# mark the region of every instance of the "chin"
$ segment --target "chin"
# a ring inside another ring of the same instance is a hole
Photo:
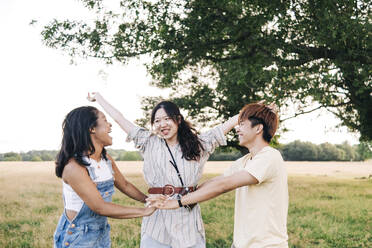
[[[176,136],[174,135],[168,135],[165,137],[163,137],[167,140],[169,140],[174,138]]]
[[[166,138],[164,139],[169,139],[173,137],[173,135],[169,134],[162,137]]]
[[[112,139],[111,139],[104,145],[107,146],[111,146],[113,142],[112,143]]]
[[[170,134],[164,135],[160,133],[160,137],[162,137],[162,138],[167,140],[168,139],[172,137]]]
[[[239,145],[245,147],[246,147],[246,142],[242,141],[239,140]]]

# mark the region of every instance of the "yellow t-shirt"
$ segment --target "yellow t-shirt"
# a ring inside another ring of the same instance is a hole
[[[288,193],[287,174],[281,154],[275,149],[268,146],[262,149],[251,160],[251,155],[248,154],[239,159],[225,172],[225,176],[231,175],[239,171],[244,170],[248,172],[260,182],[255,185],[244,186],[236,189],[234,223],[234,230],[233,243],[236,248],[281,248],[288,247],[287,223],[288,203]]]

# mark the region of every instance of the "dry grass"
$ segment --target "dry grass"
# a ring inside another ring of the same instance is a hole
[[[372,219],[372,180],[367,179],[372,173],[372,163],[301,163],[297,165],[293,163],[286,163],[289,175],[290,205],[288,223],[288,229],[291,247],[372,247]],[[52,162],[1,162],[0,167],[0,247],[52,247],[52,236],[63,207],[61,195],[61,181],[54,176],[54,167]],[[207,247],[229,247],[232,238],[234,193],[230,192],[216,199],[202,204],[202,210],[207,236]],[[111,219],[113,247],[139,247],[140,219],[122,220],[115,220]],[[145,192],[146,187],[141,174],[141,162],[118,162],[119,166],[128,179]],[[222,172],[232,162],[208,162],[203,180]],[[129,199],[120,193],[115,193],[114,202],[124,205],[141,205]]]
[[[372,160],[367,162],[285,162],[288,174],[291,175],[324,176],[336,177],[339,178],[372,177]],[[233,163],[230,161],[211,161],[206,164],[204,171],[205,174],[221,174]],[[135,174],[142,173],[142,162],[130,161],[118,161],[117,163],[120,169],[126,174]]]

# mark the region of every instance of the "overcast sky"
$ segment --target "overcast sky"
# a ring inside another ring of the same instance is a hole
[[[24,151],[44,149],[58,149],[61,141],[61,124],[66,114],[75,107],[91,104],[85,98],[88,91],[99,91],[131,121],[143,116],[140,107],[140,98],[144,96],[168,95],[166,91],[149,86],[150,79],[141,61],[132,60],[127,66],[107,66],[96,61],[81,61],[76,65],[71,65],[69,57],[60,51],[47,48],[41,44],[40,28],[28,25],[32,19],[38,20],[38,25],[45,24],[54,18],[60,19],[71,18],[89,18],[89,14],[77,0],[52,1],[40,0],[27,1],[13,0],[0,0],[0,30],[1,34],[0,45],[0,108],[1,112],[0,131],[0,153],[12,151]],[[347,132],[346,128],[335,128],[339,121],[330,114],[324,111],[314,113],[288,121],[284,124],[292,131],[283,134],[279,142],[286,143],[298,139],[319,144],[325,142],[340,143],[346,140],[352,144],[358,143],[358,135]],[[134,150],[133,144],[124,142],[126,135],[113,123],[113,148],[120,149]]]

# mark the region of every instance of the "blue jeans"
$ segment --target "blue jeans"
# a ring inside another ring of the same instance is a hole
[[[60,248],[64,247],[73,248],[107,248],[111,246],[110,233],[110,226],[107,221],[107,217],[99,215],[94,212],[84,203],[81,209],[72,221],[69,220],[64,212],[60,218],[54,236],[54,248]],[[107,181],[97,183],[97,188],[105,202],[112,202],[112,195],[114,191],[114,180],[109,180]]]
[[[146,234],[144,234],[141,239],[141,242],[140,247],[143,248],[171,248],[173,247],[159,242],[148,235]],[[206,246],[204,238],[203,238],[201,234],[196,244],[194,246],[188,247],[186,248],[205,248]]]

